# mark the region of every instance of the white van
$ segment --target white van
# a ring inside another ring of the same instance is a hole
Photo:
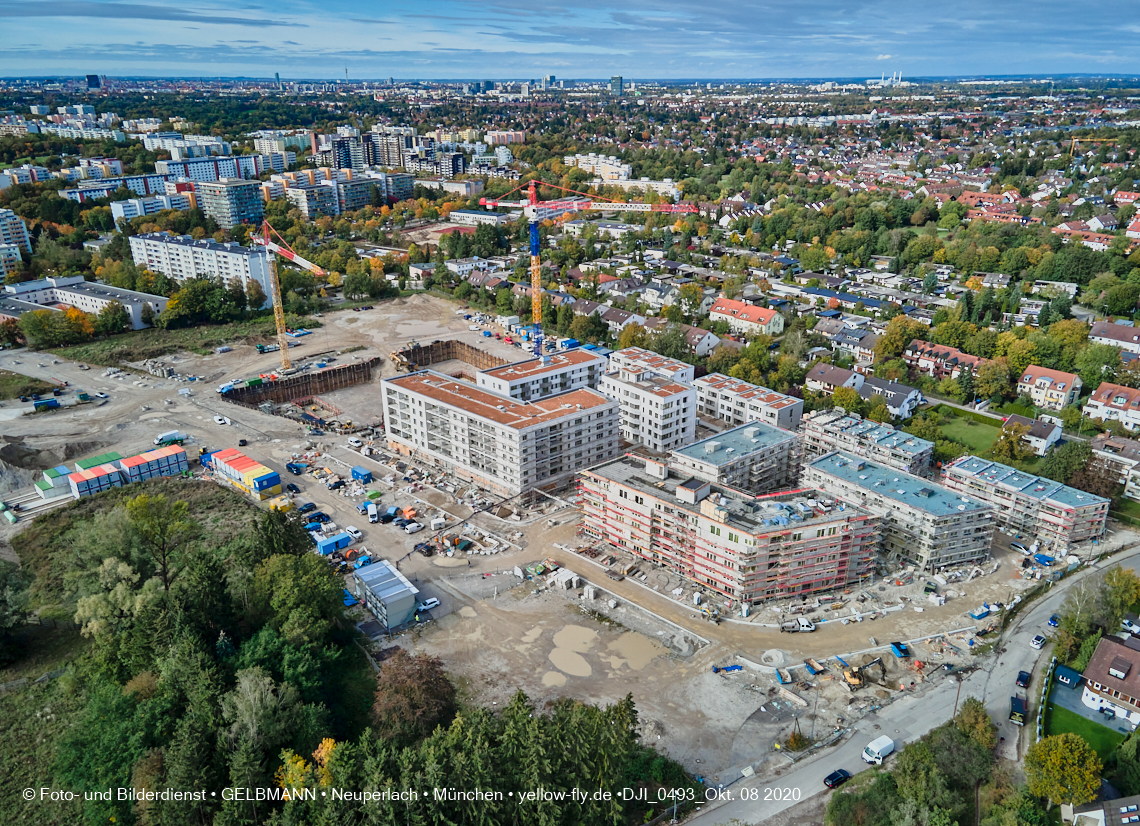
[[[368,503],[367,508],[367,515],[370,523],[377,523],[379,518],[377,506],[373,503]]]
[[[889,736],[883,735],[870,743],[863,751],[861,755],[863,761],[869,764],[881,765],[885,757],[892,753],[895,749],[895,745],[893,741]]]
[[[358,438],[354,437],[347,438],[347,443],[352,447],[358,449],[363,446],[363,441]]]

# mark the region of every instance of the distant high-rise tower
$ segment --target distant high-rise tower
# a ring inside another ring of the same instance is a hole
[[[87,89],[91,90],[96,89],[100,89],[101,87],[100,77],[98,75],[90,74],[86,76],[86,81]]]
[[[612,76],[610,82],[610,94],[616,96],[621,96],[623,93],[623,76]]]
[[[387,80],[387,85],[389,86],[393,86],[394,84],[394,78],[390,77]]]
[[[283,89],[279,73],[275,73],[275,80],[277,89],[279,90]]]

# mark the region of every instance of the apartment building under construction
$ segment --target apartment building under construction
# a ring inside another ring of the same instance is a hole
[[[1110,503],[1108,499],[1041,477],[1035,476],[1002,464],[970,456],[964,456],[944,469],[943,484],[952,490],[959,491],[993,505],[997,524],[1003,529],[1034,538],[1044,547],[1065,554],[1074,543],[1103,537]]]
[[[836,451],[852,452],[872,461],[918,476],[928,477],[932,471],[934,443],[899,430],[888,424],[882,424],[845,411],[840,407],[806,414],[800,424],[803,456],[808,460]]]
[[[578,473],[578,489],[585,533],[684,576],[695,583],[746,604],[776,598],[817,593],[857,585],[872,572],[879,535],[879,517],[869,511],[812,489],[792,490],[756,497],[675,471],[662,462],[629,455]]]
[[[718,484],[757,494],[770,492],[793,485],[799,477],[800,457],[799,440],[795,433],[757,421],[728,430],[687,446],[673,450],[668,462],[675,472]]]

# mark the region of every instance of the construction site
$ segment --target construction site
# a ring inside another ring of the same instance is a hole
[[[361,535],[336,562],[346,577],[364,552],[392,561],[420,591],[420,598],[440,600],[411,626],[385,630],[357,606],[353,610],[375,656],[392,644],[441,656],[467,701],[493,707],[521,688],[540,704],[564,696],[605,704],[633,693],[647,739],[658,744],[692,771],[716,782],[750,767],[758,773],[788,765],[785,743],[797,727],[808,740],[823,743],[856,719],[976,666],[976,651],[988,649],[1003,611],[1039,580],[998,533],[994,558],[981,566],[941,572],[934,580],[904,570],[866,578],[858,587],[806,599],[772,600],[743,616],[739,607],[643,559],[584,538],[577,503],[556,493],[502,500],[427,464],[388,452],[381,426],[380,379],[428,366],[452,376],[521,360],[530,352],[487,335],[492,326],[467,319],[455,303],[421,294],[385,304],[372,311],[329,313],[288,351],[296,372],[276,382],[250,383],[281,369],[280,355],[240,342],[208,355],[181,353],[117,369],[85,369],[74,361],[23,351],[0,352],[0,368],[83,388],[90,402],[34,414],[27,403],[0,403],[0,500],[26,494],[47,469],[111,452],[137,456],[165,432],[178,430],[195,476],[206,472],[192,461],[200,454],[233,448],[301,489],[290,501],[315,505],[338,532],[353,526]],[[372,501],[424,526],[409,534],[392,523],[371,523],[359,506]],[[0,521],[0,555],[13,558],[7,539],[27,523]],[[1134,539],[1114,526],[1102,550]],[[66,506],[66,501],[38,502],[31,491],[33,508]]]

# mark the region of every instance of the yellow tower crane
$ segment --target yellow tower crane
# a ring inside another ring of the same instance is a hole
[[[272,303],[281,358],[282,370],[291,369],[291,362],[288,353],[288,339],[283,304],[283,298],[274,258],[271,254],[268,258],[270,296]],[[286,241],[269,225],[268,221],[263,221],[260,234],[251,236],[251,240],[264,246],[268,250],[300,266],[318,276],[323,277],[325,273],[323,269],[311,263],[293,251]],[[280,244],[274,242],[271,238],[271,234],[279,240]]]

